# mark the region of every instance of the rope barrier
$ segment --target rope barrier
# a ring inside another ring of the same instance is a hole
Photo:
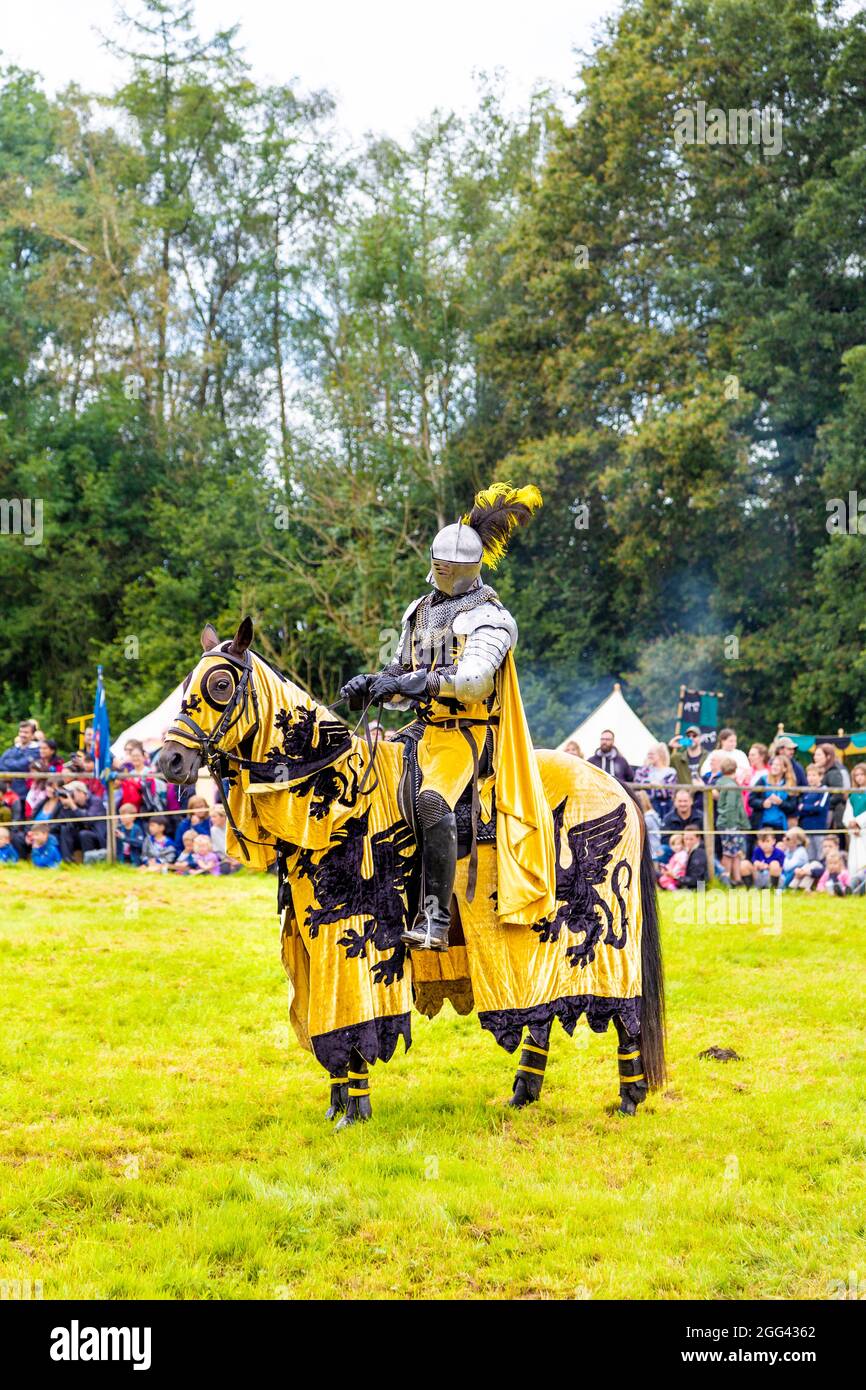
[[[112,815],[107,812],[103,815],[69,816],[37,819],[4,821],[0,818],[0,826],[38,828],[51,825],[92,824],[112,819],[119,820],[117,811]],[[176,810],[136,811],[135,820],[149,820],[191,815],[187,807]],[[208,817],[214,809],[221,810],[220,806],[211,806],[203,814]]]

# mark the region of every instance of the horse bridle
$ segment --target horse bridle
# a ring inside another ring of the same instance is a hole
[[[251,735],[256,731],[259,719],[259,706],[252,675],[252,664],[249,649],[239,656],[223,649],[212,649],[208,654],[240,670],[240,677],[221,717],[214,729],[209,733],[188,713],[181,711],[168,731],[167,739],[175,732],[196,742],[204,764],[216,785],[225,815],[246,859],[250,859],[247,843],[264,846],[272,842],[253,840],[241,832],[232,814],[224,788],[222,761],[234,762],[240,769],[250,761],[218,746],[226,734],[240,722],[247,710],[251,697],[255,719]]]
[[[246,712],[251,698],[255,720],[249,738],[255,734],[259,724],[259,708],[255,685],[252,679],[253,668],[249,648],[240,657],[222,648],[210,650],[207,654],[226,662],[238,669],[241,673],[234,690],[218,723],[210,734],[186,711],[179,714],[166,734],[167,739],[176,730],[180,735],[195,742],[211,777],[216,784],[225,815],[246,859],[251,859],[246,844],[274,848],[273,842],[254,840],[241,832],[232,814],[224,788],[221,761],[234,763],[240,769],[253,767],[252,760],[220,747],[220,743],[227,733],[238,724]],[[358,789],[359,794],[372,793],[378,785],[378,779],[367,789],[365,785],[368,775],[374,771],[377,745],[373,745],[368,719],[369,703],[364,709],[358,724],[363,723],[370,759]]]

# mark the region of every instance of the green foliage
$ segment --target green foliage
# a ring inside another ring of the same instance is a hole
[[[496,476],[540,485],[546,504],[494,580],[521,625],[520,675],[536,739],[558,741],[619,677],[654,728],[669,726],[681,679],[724,688],[723,716],[760,737],[780,720],[825,728],[866,725],[861,537],[828,535],[826,499],[866,487],[861,439],[866,406],[862,209],[866,185],[866,20],[836,4],[789,0],[769,11],[755,0],[629,0],[610,22],[580,73],[573,119],[539,90],[524,113],[508,112],[496,82],[483,84],[471,118],[436,111],[404,144],[382,139],[348,151],[335,133],[328,94],[253,82],[232,29],[200,37],[184,0],[141,0],[111,41],[125,74],[115,93],[45,95],[35,76],[10,67],[0,78],[0,497],[44,500],[43,544],[0,536],[0,678],[16,713],[47,691],[60,719],[90,703],[96,660],[104,663],[114,727],[152,707],[190,667],[205,619],[227,630],[248,609],[264,652],[322,697],[386,657],[405,604],[422,588],[430,535]],[[673,115],[702,101],[720,109],[771,107],[783,113],[783,146],[676,144]]]

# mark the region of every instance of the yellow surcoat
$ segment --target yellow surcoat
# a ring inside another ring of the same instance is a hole
[[[493,739],[493,771],[481,784],[482,819],[489,819],[494,787],[497,819],[497,912],[500,918],[516,924],[534,925],[555,912],[555,853],[552,816],[544,794],[519,689],[513,654],[510,650],[495,677],[494,693],[489,700],[460,706],[434,699],[427,716],[430,721],[417,747],[422,778],[421,790],[437,791],[452,809],[473,776],[473,756],[465,734],[455,723],[464,721],[480,756],[489,726]]]

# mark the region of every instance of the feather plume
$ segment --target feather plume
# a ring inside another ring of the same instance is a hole
[[[542,498],[538,488],[533,485],[517,488],[505,483],[494,483],[488,488],[477,493],[471,511],[463,517],[463,522],[473,528],[482,539],[484,563],[491,568],[495,568],[506,552],[509,539],[513,531],[528,522],[533,514],[542,504]]]

